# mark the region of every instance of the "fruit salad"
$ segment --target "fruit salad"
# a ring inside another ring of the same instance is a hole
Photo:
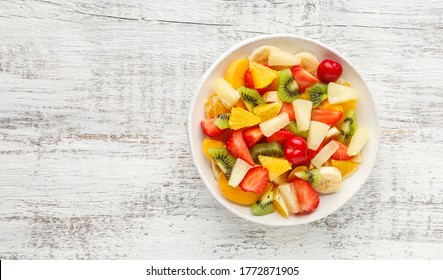
[[[250,207],[253,215],[263,216],[275,212],[286,218],[292,215],[312,213],[319,206],[321,195],[339,191],[343,181],[354,172],[362,161],[361,151],[370,138],[368,130],[358,123],[356,112],[357,108],[358,91],[347,81],[341,77],[343,70],[339,62],[328,59],[321,61],[312,53],[305,51],[294,54],[270,45],[264,45],[253,50],[247,58],[233,61],[226,70],[224,77],[217,77],[212,84],[214,91],[205,101],[205,118],[201,122],[202,131],[206,136],[202,143],[203,151],[208,158],[215,178],[224,197],[231,202]]]

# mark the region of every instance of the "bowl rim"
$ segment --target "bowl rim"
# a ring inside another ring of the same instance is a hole
[[[316,40],[302,36],[282,33],[270,34],[255,36],[241,41],[235,44],[221,54],[211,65],[205,72],[201,78],[197,88],[194,92],[189,107],[189,111],[186,124],[188,137],[188,144],[190,148],[192,160],[200,176],[206,187],[215,199],[233,214],[251,222],[269,226],[294,226],[308,224],[325,218],[334,213],[346,204],[361,188],[366,182],[372,172],[374,165],[377,160],[379,147],[381,129],[379,124],[378,111],[376,104],[369,88],[366,82],[350,61],[336,50]],[[363,84],[368,90],[369,97],[374,105],[374,119],[378,136],[375,140],[375,155],[372,162],[370,162],[370,171],[366,173],[358,185],[347,199],[341,204],[333,208],[322,216],[300,223],[295,218],[293,223],[289,222],[283,224],[279,222],[271,221],[265,219],[261,220],[253,220],[250,216],[236,211],[230,206],[235,202],[231,202],[221,197],[211,188],[206,176],[201,169],[195,157],[195,151],[192,144],[194,140],[191,129],[193,117],[193,109],[204,84],[209,77],[210,73],[225,59],[238,49],[252,43],[267,39],[290,39],[303,40],[317,45],[337,55],[348,64],[361,80]]]

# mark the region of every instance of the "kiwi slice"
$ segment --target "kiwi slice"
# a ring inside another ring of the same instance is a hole
[[[239,93],[248,110],[253,113],[253,108],[261,104],[265,104],[265,102],[261,95],[259,94],[257,90],[252,89],[242,86],[237,89]]]
[[[286,129],[290,130],[291,132],[297,136],[299,136],[305,139],[307,139],[308,133],[308,131],[300,131],[297,126],[296,121],[291,121],[286,127]]]
[[[208,153],[213,157],[220,169],[226,176],[227,179],[229,179],[236,160],[232,155],[230,155],[226,148],[210,148],[212,149],[208,149]]]
[[[261,216],[269,214],[273,212],[274,212],[273,201],[273,191],[271,187],[256,203],[252,205],[252,214],[257,216]]]
[[[290,69],[286,69],[280,72],[278,89],[277,94],[281,101],[286,102],[291,102],[295,100],[296,99],[301,97],[301,94],[297,83],[294,78]]]
[[[215,120],[214,123],[217,127],[221,129],[225,129],[229,128],[229,123],[230,113],[222,113],[224,114],[219,114]]]
[[[341,128],[341,133],[338,138],[339,139],[337,140],[345,145],[349,145],[349,143],[354,133],[358,126],[356,114],[355,110],[349,110],[343,117],[343,122]]]
[[[317,169],[310,169],[302,171],[296,172],[295,171],[295,176],[307,182],[314,188],[315,188],[322,184],[322,177],[320,171]]]
[[[327,85],[325,84],[320,83],[316,83],[305,90],[305,92],[309,98],[310,101],[313,102],[313,108],[315,108],[319,106],[327,97]]]
[[[281,145],[277,142],[271,142],[269,143],[262,143],[254,145],[250,151],[253,159],[255,163],[259,164],[260,163],[258,157],[260,155],[271,157],[283,158],[284,156],[284,151],[282,145]]]

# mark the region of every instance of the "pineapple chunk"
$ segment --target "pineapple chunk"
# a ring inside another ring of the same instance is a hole
[[[364,127],[358,127],[355,132],[351,139],[348,149],[347,153],[349,156],[353,156],[357,155],[364,146],[369,139],[370,135],[368,130]]]
[[[320,168],[335,152],[339,147],[335,140],[332,140],[322,148],[318,154],[311,160],[311,162],[315,167]]]
[[[297,99],[293,101],[293,107],[295,114],[297,125],[299,131],[307,131],[309,128],[311,116],[311,112],[313,103],[311,101],[302,99]]]
[[[212,85],[217,95],[222,103],[226,108],[230,108],[235,104],[236,104],[240,97],[239,93],[225,80],[222,78],[217,78],[213,83]]]
[[[310,123],[310,127],[308,132],[307,143],[309,149],[313,150],[317,150],[327,134],[329,129],[329,125],[316,121],[311,121]]]
[[[288,125],[290,121],[289,119],[289,115],[285,112],[284,112],[280,114],[271,119],[261,123],[260,124],[259,126],[263,134],[267,137],[271,136],[271,135]],[[231,113],[231,117],[232,119],[232,115]]]
[[[328,84],[327,95],[328,93],[328,102],[331,104],[345,103],[345,102],[358,99],[358,91],[354,88],[349,87],[335,83],[332,82]]]
[[[243,179],[249,170],[253,167],[243,160],[239,158],[237,158],[237,159],[232,170],[229,181],[228,180],[228,185],[232,187],[237,187]]]

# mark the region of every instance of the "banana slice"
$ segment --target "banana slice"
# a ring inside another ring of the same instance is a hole
[[[325,194],[332,193],[338,191],[341,185],[342,180],[342,176],[340,171],[336,167],[328,166],[324,166],[319,169],[319,170],[322,177],[322,181],[319,185],[314,188],[317,192]]]
[[[300,62],[301,67],[308,71],[309,73],[314,74],[316,75],[317,71],[317,68],[319,64],[319,61],[316,56],[315,57],[312,53],[305,51],[294,54],[301,59],[301,64]]]
[[[264,45],[259,47],[258,47],[251,51],[251,52],[248,57],[249,62],[250,61],[253,61],[257,63],[263,64],[268,62],[268,59],[270,54],[272,50],[280,50],[277,47],[269,45]]]

